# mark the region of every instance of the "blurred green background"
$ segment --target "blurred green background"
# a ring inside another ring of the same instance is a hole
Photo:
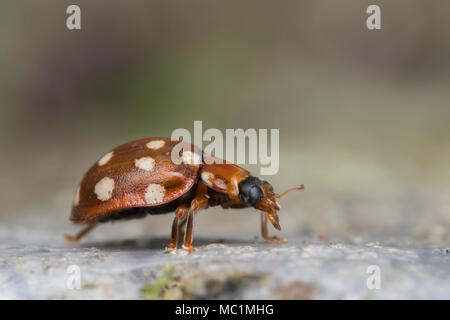
[[[169,136],[175,128],[193,129],[193,120],[203,120],[203,128],[280,128],[280,170],[277,176],[267,177],[278,191],[303,182],[308,190],[288,196],[282,203],[281,221],[285,234],[383,241],[419,242],[424,245],[449,244],[450,210],[450,27],[448,21],[450,2],[415,0],[381,1],[210,1],[76,1],[82,10],[82,31],[69,31],[66,27],[66,7],[75,1],[3,1],[0,5],[0,137],[1,153],[0,218],[3,223],[23,224],[32,223],[35,228],[44,228],[55,221],[66,230],[73,230],[68,221],[71,201],[82,175],[106,151],[125,142],[143,137]],[[228,237],[234,232],[250,237],[258,234],[259,216],[250,212],[223,215],[221,209],[212,209],[196,218],[198,235]],[[169,235],[171,215],[126,223],[135,235]],[[382,30],[371,31],[366,28],[366,9],[369,4],[379,4],[382,11]],[[257,174],[257,166],[248,168]]]

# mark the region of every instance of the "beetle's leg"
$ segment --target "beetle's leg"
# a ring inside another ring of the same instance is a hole
[[[183,249],[184,249],[191,253],[191,252],[195,251],[195,250],[192,244],[193,238],[193,224],[194,212],[191,206],[191,210],[189,212],[188,220],[186,229],[186,233],[184,238]]]
[[[178,225],[178,236],[180,239],[184,239],[184,237],[185,233],[184,228],[186,224],[188,219],[187,220],[187,215],[182,219],[180,218]]]
[[[193,226],[194,214],[201,209],[205,209],[209,207],[209,198],[206,197],[207,191],[207,187],[201,180],[197,187],[196,194],[190,205],[187,221],[186,233],[184,239],[183,248],[191,253],[195,250],[192,244],[193,240]]]
[[[186,204],[180,204],[177,208],[175,212],[175,216],[173,221],[171,235],[171,239],[170,243],[166,246],[166,250],[169,251],[173,250],[177,248],[179,234],[180,230],[179,225],[179,220],[181,220],[185,219],[188,209]]]
[[[77,242],[85,236],[96,227],[99,225],[96,223],[94,223],[89,225],[83,229],[77,234],[74,236],[66,234],[64,234],[64,237],[68,243],[72,243]]]
[[[183,217],[181,217],[179,218],[178,227],[178,238],[180,239],[184,239],[185,233],[185,229],[184,231],[187,221],[188,221],[187,216],[187,212],[188,212],[187,210]]]
[[[263,238],[264,239],[268,242],[272,243],[277,242],[277,243],[281,243],[286,241],[285,239],[277,236],[269,236],[268,230],[268,226],[267,221],[268,223],[267,213],[265,212],[261,212],[261,234]]]

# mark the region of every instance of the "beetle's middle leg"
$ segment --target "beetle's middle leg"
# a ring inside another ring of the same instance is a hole
[[[185,231],[185,229],[184,231],[188,219],[187,218],[187,213],[186,216],[179,220],[178,227],[178,238],[180,239],[184,239]]]
[[[263,238],[264,239],[268,242],[272,243],[276,242],[281,243],[286,241],[285,239],[277,236],[269,236],[268,227],[268,223],[267,213],[265,212],[261,212],[261,234]]]
[[[177,247],[178,243],[178,239],[181,234],[180,233],[181,230],[180,225],[183,225],[183,223],[186,219],[187,211],[188,213],[188,208],[186,204],[180,204],[177,208],[175,212],[175,216],[172,224],[171,239],[170,243],[166,246],[166,250],[168,251],[175,250]],[[182,221],[179,223],[180,219]]]
[[[195,197],[192,199],[187,220],[186,234],[184,238],[183,249],[184,249],[191,253],[195,250],[192,244],[193,240],[193,228],[194,214],[198,211],[209,207],[209,198],[205,195],[207,195],[208,190],[205,184],[201,180],[198,184]]]

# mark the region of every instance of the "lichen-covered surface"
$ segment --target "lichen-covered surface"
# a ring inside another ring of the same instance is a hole
[[[284,244],[267,244],[258,239],[246,238],[197,238],[197,252],[188,256],[183,250],[165,254],[162,249],[168,238],[137,237],[132,239],[119,225],[100,228],[79,245],[68,247],[54,226],[47,230],[38,230],[30,226],[0,226],[0,299],[133,299],[146,298],[181,299],[223,298],[242,299],[393,299],[397,298],[416,299],[430,298],[450,299],[450,248],[413,248],[369,242],[362,239],[337,241],[307,235],[302,237],[288,234],[288,242]],[[369,276],[367,270],[373,264],[380,268],[381,289],[369,290],[366,283]],[[80,276],[80,290],[72,288],[70,266],[79,266]],[[113,230],[116,234],[111,236]]]

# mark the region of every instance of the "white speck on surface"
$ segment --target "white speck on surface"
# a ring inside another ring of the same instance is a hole
[[[112,151],[106,154],[98,161],[98,165],[101,166],[105,165],[106,164],[110,161],[114,154],[114,152]]]
[[[155,141],[151,141],[146,144],[147,148],[155,150],[162,148],[165,144],[165,141],[161,140],[153,140]]]
[[[182,162],[189,165],[197,165],[201,164],[202,160],[201,156],[198,154],[197,153],[186,150],[184,150],[182,156]]]
[[[165,188],[162,186],[158,184],[151,184],[146,188],[145,199],[148,204],[153,204],[162,202],[164,198]]]
[[[97,196],[98,199],[102,201],[106,201],[110,199],[111,199],[115,184],[113,179],[108,177],[105,177],[99,181],[95,186],[94,191]]]
[[[147,171],[151,171],[154,167],[155,163],[155,161],[153,158],[149,157],[141,157],[143,158],[136,159],[135,162],[135,166],[140,169]]]

